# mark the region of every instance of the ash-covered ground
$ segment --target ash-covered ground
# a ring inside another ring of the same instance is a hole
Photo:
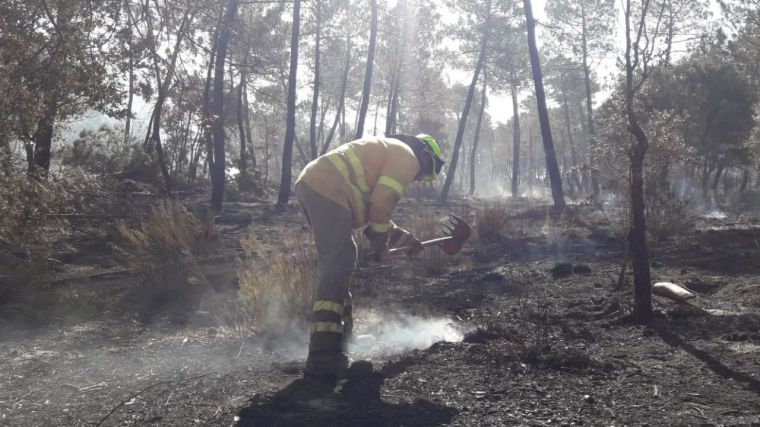
[[[52,281],[28,298],[3,304],[0,349],[0,425],[364,425],[369,426],[432,425],[680,425],[703,424],[744,425],[760,422],[760,222],[755,218],[727,214],[699,218],[687,234],[669,237],[652,245],[652,279],[671,281],[688,287],[698,295],[686,305],[655,297],[656,320],[649,326],[631,325],[625,318],[633,296],[630,272],[618,279],[624,250],[609,218],[590,205],[575,206],[572,214],[557,218],[536,201],[507,201],[510,233],[490,243],[474,238],[457,257],[428,272],[403,259],[384,265],[362,260],[354,278],[357,336],[351,348],[352,367],[348,380],[324,398],[304,399],[298,392],[301,365],[306,351],[305,335],[298,331],[280,340],[242,333],[225,322],[218,294],[179,321],[160,312],[147,321],[128,294],[137,278],[107,260],[108,251],[73,257]],[[304,226],[295,206],[280,216],[264,205],[232,204],[225,212],[252,216],[252,227],[263,236],[275,236],[279,229]],[[244,227],[220,223],[223,253],[208,263],[209,276],[221,282],[234,282],[234,258]],[[451,211],[470,217],[479,202],[458,202],[449,206],[427,206],[442,217]],[[414,202],[404,203],[399,215],[402,224],[419,210]]]

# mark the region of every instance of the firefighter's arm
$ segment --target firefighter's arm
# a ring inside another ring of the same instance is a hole
[[[411,182],[416,174],[416,169],[400,164],[393,164],[384,167],[376,185],[371,194],[369,206],[368,223],[365,233],[372,243],[376,253],[381,257],[387,250],[389,238],[398,227],[390,220],[407,184]]]
[[[369,211],[368,216],[368,224],[365,230],[365,234],[370,241],[376,255],[380,259],[387,255],[390,233],[397,227],[391,220],[392,214],[400,198],[403,191],[403,185],[394,180],[390,181],[388,177],[381,176],[370,197]]]

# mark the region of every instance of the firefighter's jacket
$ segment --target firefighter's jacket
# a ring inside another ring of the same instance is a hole
[[[385,232],[392,228],[391,216],[406,186],[416,178],[420,169],[418,160],[408,145],[396,139],[380,137],[367,137],[345,144],[310,162],[301,173],[297,181],[303,182],[324,197],[341,205],[353,212],[355,229],[367,225],[375,232]]]

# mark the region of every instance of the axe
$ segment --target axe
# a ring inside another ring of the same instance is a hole
[[[442,251],[449,255],[453,255],[459,252],[471,235],[472,229],[464,220],[452,214],[446,225],[446,236],[421,242],[422,246],[426,247],[434,245],[438,245]],[[415,247],[413,245],[390,249],[389,254],[395,254]]]

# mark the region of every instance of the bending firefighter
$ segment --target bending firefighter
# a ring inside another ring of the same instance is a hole
[[[412,247],[406,253],[412,255],[422,250],[421,243],[408,232],[395,225],[391,220],[391,216],[407,184],[416,181],[433,181],[439,173],[444,163],[439,145],[433,137],[423,134],[417,136],[399,134],[386,137],[368,137],[345,144],[308,164],[302,172],[295,185],[295,192],[310,225],[318,253],[319,274],[312,316],[312,327],[305,376],[319,379],[334,380],[339,378],[347,366],[346,342],[352,331],[352,303],[348,283],[357,258],[357,249],[352,234],[354,229],[366,226],[364,232],[370,241],[377,257],[382,260],[388,255],[389,245]]]

